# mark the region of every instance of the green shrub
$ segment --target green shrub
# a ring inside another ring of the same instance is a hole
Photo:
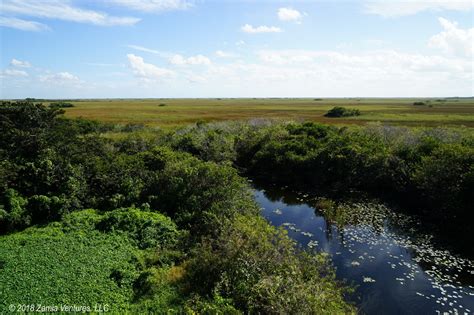
[[[133,208],[123,208],[105,212],[101,214],[96,211],[91,209],[74,212],[65,216],[62,221],[65,231],[88,231],[97,230],[106,233],[117,233],[126,235],[135,242],[137,247],[141,249],[150,248],[158,249],[159,248],[163,249],[170,248],[176,245],[180,237],[180,233],[173,221],[169,218],[159,213]]]
[[[218,238],[203,243],[197,250],[195,257],[188,266],[187,276],[190,283],[200,283],[203,292],[217,292],[220,296],[231,299],[238,308],[250,313],[279,314],[289,314],[301,312],[314,313],[349,313],[354,310],[344,302],[342,296],[343,289],[335,282],[333,270],[329,266],[326,256],[310,254],[297,250],[294,242],[287,235],[283,229],[277,229],[268,224],[263,218],[255,216],[238,216],[233,220],[229,222]]]
[[[192,314],[203,314],[216,315],[220,314],[237,315],[243,314],[243,312],[235,308],[231,299],[224,298],[217,294],[213,294],[212,298],[207,299],[197,296],[187,302],[185,309],[187,313]]]
[[[159,174],[153,174],[146,182],[146,186],[142,192],[147,199],[143,201],[149,203],[151,208],[158,208],[173,218],[179,226],[190,230],[192,235],[196,237],[217,232],[223,218],[229,218],[238,213],[250,213],[257,214],[258,211],[253,201],[251,193],[245,180],[239,176],[236,170],[230,166],[218,165],[214,163],[201,161],[189,155],[181,153],[171,158]],[[168,151],[165,155],[174,155]],[[159,162],[153,165],[162,164]]]
[[[70,108],[75,107],[74,104],[66,102],[54,102],[49,104],[49,107],[55,109],[66,108]]]
[[[171,146],[176,150],[188,152],[206,161],[222,162],[235,160],[235,148],[234,148],[236,137],[236,127],[222,124],[207,124],[204,122],[191,127],[185,128],[175,133],[171,136]]]
[[[358,116],[361,114],[359,109],[349,109],[344,107],[336,106],[329,110],[324,116],[333,118],[334,117],[343,117]]]
[[[119,209],[105,213],[102,219],[96,225],[97,229],[101,231],[108,232],[122,231],[133,239],[137,241],[138,247],[142,249],[151,247],[155,248],[160,247],[165,248],[176,244],[179,236],[176,226],[170,219],[162,214],[144,211],[132,208]]]
[[[31,215],[27,210],[26,207],[28,203],[27,199],[21,196],[18,192],[13,189],[6,189],[1,201],[0,202],[0,224],[1,230],[5,231],[13,229],[25,227],[30,225],[32,220]]]

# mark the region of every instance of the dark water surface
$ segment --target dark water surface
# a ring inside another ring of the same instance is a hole
[[[372,314],[474,314],[474,261],[458,255],[454,256],[450,252],[435,245],[429,233],[421,232],[420,224],[408,216],[393,212],[384,205],[372,202],[350,204],[358,213],[357,224],[348,225],[339,228],[329,223],[318,209],[315,209],[315,199],[305,194],[300,194],[283,189],[255,188],[255,198],[261,207],[264,217],[276,226],[284,226],[288,231],[290,236],[303,246],[328,253],[332,259],[338,278],[356,286],[355,293],[349,297],[358,307],[361,313]]]

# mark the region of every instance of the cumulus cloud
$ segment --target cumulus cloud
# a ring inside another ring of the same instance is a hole
[[[34,32],[49,30],[49,27],[46,25],[38,22],[20,19],[19,18],[7,17],[1,17],[0,15],[0,26],[12,28],[21,30],[26,31],[36,31]]]
[[[176,54],[169,59],[170,63],[176,65],[210,65],[211,63],[210,59],[208,57],[201,55],[192,56],[187,58],[183,57],[182,55]]]
[[[447,53],[451,53],[459,55],[472,56],[474,52],[474,28],[467,29],[463,29],[459,28],[457,22],[452,22],[444,18],[439,18],[438,20],[443,28],[442,32],[431,37],[428,43],[430,47],[434,48],[438,48]]]
[[[139,56],[132,54],[127,54],[127,57],[134,74],[138,77],[145,80],[160,80],[166,77],[173,75],[175,73],[172,71],[167,69],[161,68],[149,63],[145,63],[143,58]]]
[[[14,69],[7,69],[3,71],[2,70],[1,75],[5,76],[16,77],[27,77],[28,75],[28,73],[22,70]]]
[[[294,9],[290,8],[279,8],[278,13],[278,18],[282,21],[289,21],[300,22],[303,16],[300,12]]]
[[[398,0],[392,1],[376,0],[374,1],[369,1],[365,3],[365,9],[366,13],[379,15],[385,17],[395,17],[413,15],[423,11],[438,11],[445,10],[466,11],[471,10],[474,6],[474,2],[463,0],[454,1],[440,0]]]
[[[15,67],[20,67],[27,68],[31,67],[31,64],[29,62],[25,61],[21,61],[16,59],[12,59],[10,63],[10,65],[14,66]]]
[[[121,25],[133,25],[140,21],[140,18],[130,17],[119,17],[111,16],[105,13],[80,8],[72,5],[70,1],[66,0],[44,0],[40,1],[32,0],[2,0],[2,13],[28,16],[33,17],[56,19],[104,26]],[[38,23],[29,21],[30,23]]]
[[[109,0],[108,3],[112,3],[129,8],[134,10],[146,12],[159,12],[173,10],[180,10],[189,8],[191,5],[188,1],[182,0]]]
[[[272,26],[265,26],[267,25],[259,26],[255,27],[249,24],[245,24],[245,25],[241,27],[241,30],[246,33],[252,34],[263,33],[278,33],[283,31],[278,27]]]
[[[313,50],[264,50],[256,52],[259,62],[252,63],[238,62],[212,67],[209,72],[209,82],[217,82],[222,85],[233,86],[245,95],[251,95],[253,90],[254,95],[295,96],[308,96],[316,94],[328,96],[352,96],[356,95],[377,96],[391,96],[456,95],[467,95],[472,88],[472,73],[471,62],[463,58],[456,58],[408,53],[392,50],[374,50],[361,53],[346,53],[335,51]]]
[[[42,75],[39,76],[39,80],[42,82],[49,83],[58,84],[62,84],[81,83],[80,79],[76,76],[68,72],[60,72],[58,73]]]
[[[233,58],[238,57],[238,55],[234,53],[230,52],[223,51],[221,50],[217,50],[215,53],[216,56],[220,58]]]
[[[438,56],[428,56],[420,54],[414,54],[404,53],[392,50],[377,50],[364,53],[356,54],[343,53],[334,51],[289,50],[262,50],[257,53],[260,60],[268,64],[291,66],[296,67],[303,67],[307,69],[313,68],[332,67],[335,69],[345,69],[362,73],[365,69],[374,73],[402,73],[408,71],[439,72],[446,72],[455,75],[457,74],[463,76],[471,73],[471,63],[465,59],[459,58],[449,58]]]

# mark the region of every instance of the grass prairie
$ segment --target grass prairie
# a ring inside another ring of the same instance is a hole
[[[75,107],[66,109],[66,117],[75,118],[80,117],[89,119],[121,124],[134,123],[150,126],[171,127],[179,126],[200,121],[246,120],[256,118],[266,118],[290,120],[304,120],[335,124],[364,124],[377,121],[398,125],[431,126],[446,125],[474,127],[474,98],[326,98],[215,98],[211,99],[113,99],[79,100],[72,101]],[[341,106],[360,109],[361,116],[342,118],[330,118],[324,117],[325,113],[334,106]],[[415,102],[422,102],[423,105],[414,105]]]

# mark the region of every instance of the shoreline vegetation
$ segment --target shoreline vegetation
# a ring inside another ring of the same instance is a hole
[[[179,150],[166,143],[166,135],[150,141],[142,141],[138,138],[111,140],[101,135],[108,127],[95,122],[59,118],[64,111],[29,102],[15,103],[4,102],[0,106],[0,230],[2,234],[0,244],[0,308],[6,310],[10,304],[77,305],[108,305],[111,311],[187,313],[289,313],[304,309],[307,313],[354,313],[356,308],[343,300],[348,288],[337,280],[327,255],[302,251],[283,229],[273,227],[261,217],[247,181],[229,164],[203,160]]]
[[[369,195],[398,204],[438,227],[446,237],[469,240],[474,188],[474,132],[468,128],[391,126],[375,123],[359,126],[337,126],[311,122],[277,121],[262,119],[209,123],[201,122],[169,130],[135,124],[117,125],[82,119],[64,119],[62,108],[39,105],[29,102],[3,102],[0,106],[0,232],[0,283],[5,283],[0,306],[5,308],[11,303],[19,303],[25,294],[34,302],[62,303],[110,303],[117,311],[148,312],[156,309],[191,313],[292,313],[304,310],[308,313],[355,313],[357,308],[345,302],[344,295],[352,289],[336,280],[330,261],[325,254],[301,250],[283,229],[273,227],[261,217],[244,175],[263,177],[267,181],[302,189],[323,192],[332,199]],[[158,110],[174,108],[173,101],[156,101]],[[81,108],[80,102],[68,101],[67,113]],[[64,283],[57,279],[70,277],[78,282]],[[413,100],[407,100],[407,105],[418,110],[421,106],[413,106]],[[43,278],[51,279],[50,284],[42,282]],[[77,258],[64,261],[61,256]],[[28,270],[38,270],[38,274],[31,274]],[[85,264],[91,258],[96,264]],[[51,267],[37,269],[41,264]]]

